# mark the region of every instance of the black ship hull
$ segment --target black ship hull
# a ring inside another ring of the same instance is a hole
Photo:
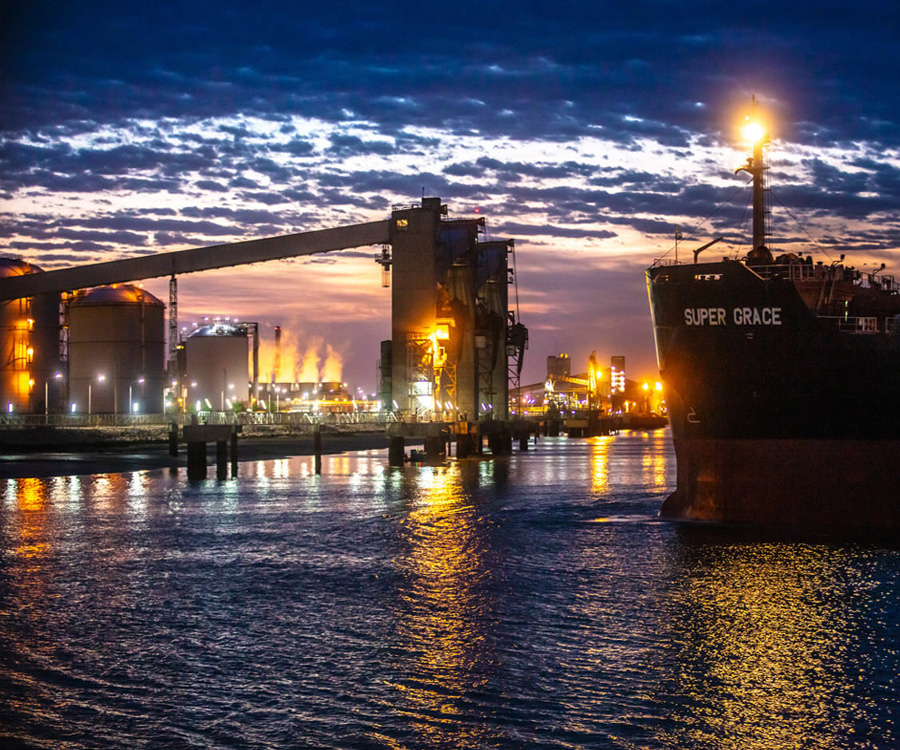
[[[786,268],[772,267],[766,277],[739,261],[703,264],[655,266],[647,271],[648,285],[660,370],[665,386],[677,462],[677,489],[663,504],[661,516],[676,519],[773,525],[802,529],[900,534],[900,329],[887,317],[877,324],[870,317],[829,317],[813,312]]]

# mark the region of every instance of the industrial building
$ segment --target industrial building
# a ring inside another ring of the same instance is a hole
[[[542,418],[546,416],[572,415],[593,411],[608,415],[649,414],[663,415],[667,413],[661,382],[639,382],[625,378],[625,356],[612,356],[608,367],[601,366],[595,352],[589,358],[587,371],[572,374],[571,359],[567,353],[547,356],[547,376],[544,381],[512,389],[510,393],[510,411],[517,416]]]
[[[516,281],[508,261],[515,248],[512,240],[482,241],[485,219],[445,220],[446,208],[438,198],[425,198],[419,206],[393,210],[391,222],[391,261],[393,265],[392,306],[392,337],[389,351],[386,343],[382,349],[382,363],[389,362],[392,400],[397,410],[413,415],[453,420],[460,416],[472,421],[508,418],[508,390],[510,377],[517,381],[528,334],[509,307],[509,286]],[[383,364],[382,370],[387,378],[389,368]]]
[[[392,336],[382,344],[379,387],[386,406],[408,418],[447,420],[507,420],[509,384],[517,385],[528,337],[510,300],[509,288],[515,284],[513,240],[484,240],[484,218],[451,220],[439,198],[423,198],[421,204],[394,209],[388,220],[44,272],[21,261],[5,261],[0,268],[0,332],[4,362],[0,380],[0,397],[10,410],[32,412],[73,403],[76,412],[133,412],[162,412],[164,386],[174,380],[182,408],[228,409],[228,402],[252,400],[259,388],[255,354],[251,381],[236,349],[247,349],[247,330],[197,332],[179,344],[177,318],[177,275],[370,245],[382,246],[377,260],[392,279]],[[170,276],[168,335],[169,375],[164,381],[164,304],[129,282]],[[62,367],[67,369],[68,398],[61,400],[65,385],[55,387],[57,402],[48,400],[51,387]]]
[[[248,405],[251,395],[250,372],[248,357],[250,349],[248,337],[253,334],[253,329],[244,323],[216,321],[210,324],[193,329],[183,341],[183,365],[180,369],[183,402],[188,410],[205,411],[221,411],[232,410],[235,404]]]
[[[58,406],[60,398],[60,373],[62,364],[60,358],[60,294],[55,292],[10,299],[0,299],[0,408],[7,413],[41,413],[47,411],[50,405]],[[39,267],[15,258],[0,258],[0,280],[43,273]]]
[[[165,383],[165,307],[162,301],[143,289],[129,284],[121,284],[94,288],[88,291],[79,290],[66,304],[68,367],[68,401],[72,410],[90,413],[161,413]]]

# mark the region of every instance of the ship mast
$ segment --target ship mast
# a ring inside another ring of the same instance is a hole
[[[772,262],[772,256],[766,245],[766,221],[768,210],[766,203],[766,177],[769,168],[765,158],[765,148],[770,142],[767,131],[756,115],[757,101],[755,95],[752,100],[753,112],[747,117],[743,134],[752,142],[753,150],[745,165],[738,168],[735,172],[745,171],[752,176],[753,226],[752,248],[748,256],[748,260],[760,262]]]

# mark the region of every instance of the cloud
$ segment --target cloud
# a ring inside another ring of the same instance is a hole
[[[537,330],[567,331],[580,326],[555,297],[592,319],[593,335],[617,338],[645,311],[640,263],[670,247],[676,226],[698,244],[720,234],[739,245],[749,191],[732,169],[743,158],[732,127],[754,93],[773,118],[772,195],[785,211],[773,215],[772,227],[787,247],[809,245],[807,232],[871,258],[889,258],[899,244],[900,134],[895,35],[898,11],[888,4],[859,7],[823,0],[814,7],[767,2],[748,8],[718,3],[560,4],[465,3],[450,13],[426,13],[408,3],[298,5],[277,0],[260,9],[230,0],[215,5],[187,0],[175,15],[164,5],[87,0],[79,4],[4,3],[0,20],[0,235],[4,247],[53,266],[375,220],[425,195],[442,197],[455,217],[479,210],[493,235],[518,238],[524,295],[538,319],[525,322]],[[239,295],[241,289],[216,276],[217,293]],[[615,314],[598,314],[599,300],[615,299]],[[635,258],[618,274],[608,272],[630,252]],[[314,265],[340,271],[356,259]],[[606,274],[587,280],[584,267]]]

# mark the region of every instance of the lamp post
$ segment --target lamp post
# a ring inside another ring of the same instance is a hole
[[[45,423],[49,422],[49,379],[45,379]],[[54,374],[54,379],[59,383],[62,377],[61,373],[58,372]]]
[[[132,397],[132,391],[133,383],[129,383],[129,389],[128,408],[129,414],[133,414],[136,410],[135,408],[135,404]],[[143,386],[145,379],[142,377],[140,377],[137,382]]]
[[[92,381],[88,381],[88,412],[89,416],[92,415]],[[101,374],[97,376],[97,381],[101,383],[105,381],[105,375]]]

